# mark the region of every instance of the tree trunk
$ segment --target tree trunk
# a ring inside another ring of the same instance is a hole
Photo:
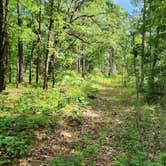
[[[123,57],[124,65],[123,63],[122,68],[124,68],[124,74],[123,72],[124,77],[123,78],[123,84],[125,88],[127,85],[127,75],[126,77],[127,73],[127,62],[126,53],[124,49],[123,51]]]
[[[81,61],[79,57],[78,60],[77,64],[78,72],[79,73],[80,73]]]
[[[10,44],[9,46],[8,50],[9,48],[8,55],[8,77],[9,83],[12,83],[12,66],[11,59],[11,55]]]
[[[42,11],[42,0],[40,0],[40,8],[38,16],[38,42],[37,46],[38,44],[37,59],[36,74],[36,84],[40,83],[39,82],[40,69],[41,71],[40,67],[41,59],[41,25]]]
[[[18,44],[18,55],[19,61],[18,76],[18,83],[22,83],[23,81],[23,42],[21,37],[20,36],[22,29],[21,31],[22,27],[22,20],[21,9],[22,11],[21,6],[21,0],[18,0],[17,2],[17,6],[18,22],[19,29]]]
[[[9,46],[8,31],[8,9],[9,11],[8,6],[8,1],[10,0],[5,0],[5,18],[4,33],[4,55],[6,64],[5,65],[5,74],[4,72],[5,76],[5,80],[6,82],[6,78],[8,70],[8,62],[9,50]]]
[[[142,88],[144,83],[145,68],[145,38],[146,28],[145,24],[146,18],[146,0],[144,0],[143,15],[143,20],[142,35],[142,49],[141,64],[141,77],[140,84],[140,88]]]
[[[20,87],[19,86],[19,81],[18,83],[19,79],[19,61],[17,59],[16,72],[16,88]]]
[[[158,56],[158,49],[159,35],[159,29],[157,26],[156,35],[156,40],[155,44],[156,42],[155,47],[155,51],[152,64],[152,70],[154,70],[157,62]]]
[[[109,63],[109,71],[108,76],[111,76],[113,74],[114,70],[114,50],[112,47],[110,50]]]
[[[52,72],[51,70],[52,74],[52,88],[54,88],[55,84],[55,54],[53,53],[51,57],[51,63],[52,61],[51,65],[52,63],[52,70],[51,68]]]
[[[5,66],[4,61],[5,63],[4,59],[3,42],[4,44],[3,39],[4,41],[3,25],[4,24],[3,19],[3,13],[4,15],[3,10],[3,1],[0,1],[0,92],[2,92],[5,88],[6,85],[5,80],[4,70]]]
[[[149,83],[149,87],[151,95],[148,96],[151,96],[152,95],[153,97],[154,93],[156,93],[156,89],[154,83],[155,77],[157,73],[155,71],[155,67],[157,63],[158,59],[158,55],[159,51],[158,53],[159,40],[159,36],[160,30],[159,32],[159,27],[157,27],[156,32],[156,36],[155,47],[155,51],[153,56],[152,57],[151,69],[150,74]]]
[[[29,84],[32,84],[32,66],[33,58],[33,54],[35,46],[35,41],[33,41],[32,45],[30,58],[29,65]]]
[[[46,89],[44,90],[48,89],[48,76],[49,62],[50,57],[49,52],[51,44],[51,32],[53,25],[54,20],[53,18],[54,4],[54,0],[50,0],[50,8],[51,6],[50,13],[50,20],[48,32],[47,48],[45,59],[45,65],[44,78],[43,89]]]
[[[133,45],[134,59],[134,70],[135,82],[136,90],[137,98],[137,102],[139,99],[139,78],[137,70],[137,56],[138,56],[136,51],[135,50],[135,35],[134,32],[132,38],[133,36]]]
[[[0,91],[1,93],[4,89],[5,91],[6,85],[7,68],[8,49],[8,44],[9,46],[8,39],[8,0],[5,0],[5,11],[4,13],[3,5],[3,1],[0,1]]]
[[[82,59],[82,77],[85,78],[86,70],[86,64],[85,57],[82,57],[81,61]]]

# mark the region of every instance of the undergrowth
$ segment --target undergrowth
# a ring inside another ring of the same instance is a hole
[[[56,88],[45,91],[38,87],[34,87],[34,88],[26,86],[20,86],[19,89],[13,88],[10,87],[7,91],[0,95],[0,165],[10,164],[11,163],[16,162],[18,158],[23,157],[28,153],[31,143],[32,145],[35,138],[36,138],[35,133],[36,130],[47,130],[50,128],[54,127],[61,118],[72,119],[78,119],[80,115],[83,111],[88,105],[88,95],[94,92],[93,88],[90,88],[91,85],[85,81],[80,77],[77,76],[77,79],[75,79],[75,75],[66,75],[62,82],[57,84]]]
[[[165,122],[166,120],[164,115],[166,111],[159,109],[151,109],[143,108],[139,106],[137,106],[137,108],[130,114],[124,119],[124,123],[125,129],[121,130],[122,126],[120,124],[117,128],[117,133],[115,133],[115,137],[113,143],[112,141],[111,146],[118,148],[123,152],[117,160],[117,162],[113,165],[118,166],[124,166],[122,165],[131,166],[162,166],[166,165],[166,153],[165,149],[166,141],[165,137],[166,133],[166,127]]]
[[[9,165],[17,162],[19,158],[25,157],[28,153],[33,145],[33,143],[36,138],[35,131],[49,131],[56,126],[61,119],[65,120],[71,124],[71,121],[76,126],[82,122],[81,116],[88,106],[96,106],[101,111],[112,111],[111,116],[121,115],[120,123],[115,124],[115,128],[110,128],[113,126],[103,126],[99,132],[94,134],[84,133],[80,134],[78,138],[74,140],[70,148],[79,153],[67,156],[57,156],[50,161],[50,166],[79,166],[83,165],[94,166],[99,151],[102,146],[109,146],[116,150],[116,154],[112,154],[113,160],[115,166],[162,166],[166,165],[166,148],[165,150],[166,141],[165,110],[157,105],[153,106],[143,103],[139,104],[135,102],[134,91],[133,85],[125,88],[121,85],[119,77],[114,77],[110,79],[98,77],[90,81],[85,80],[75,74],[69,74],[63,75],[63,79],[59,80],[55,88],[45,91],[38,87],[21,86],[17,89],[11,86],[7,91],[0,95],[0,165]],[[99,89],[108,100],[99,100],[98,91]],[[125,114],[119,110],[127,108],[132,110]],[[122,91],[116,96],[114,89]],[[112,138],[110,142],[108,138],[110,134]]]

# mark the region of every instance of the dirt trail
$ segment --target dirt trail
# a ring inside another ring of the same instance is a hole
[[[110,143],[114,137],[114,132],[116,132],[116,126],[124,123],[123,118],[129,114],[132,109],[131,99],[127,97],[124,98],[124,89],[119,86],[110,82],[104,84],[101,80],[93,84],[98,88],[98,93],[96,97],[90,100],[90,106],[87,111],[83,113],[79,121],[63,121],[57,126],[50,131],[50,134],[40,132],[36,133],[39,142],[43,143],[36,143],[36,147],[33,147],[33,149],[27,158],[21,161],[21,166],[27,165],[34,166],[40,165],[41,166],[48,165],[50,159],[54,157],[61,156],[66,158],[80,153],[81,150],[73,148],[75,146],[81,147],[83,149],[95,144],[99,145],[97,151],[93,165],[96,166],[111,166],[112,162],[115,161],[118,154],[118,150],[113,148]],[[84,159],[89,160],[88,156]],[[87,165],[85,161],[83,165]]]

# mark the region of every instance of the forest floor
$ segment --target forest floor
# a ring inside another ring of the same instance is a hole
[[[117,83],[110,81],[105,82],[103,79],[93,82],[93,86],[98,89],[97,95],[90,97],[90,105],[85,112],[83,112],[79,119],[68,121],[61,120],[58,125],[52,130],[50,134],[42,133],[43,132],[38,133],[38,139],[43,140],[40,145],[34,148],[31,153],[29,158],[23,161],[22,165],[26,165],[29,160],[29,165],[47,165],[48,160],[52,158],[57,156],[59,158],[56,158],[52,161],[53,165],[55,159],[55,165],[66,165],[71,165],[69,163],[73,155],[76,161],[71,161],[71,162],[76,164],[74,165],[80,164],[80,160],[83,160],[84,165],[107,166],[111,165],[115,161],[117,157],[119,152],[117,148],[111,146],[111,141],[114,136],[114,132],[116,132],[116,126],[124,123],[123,119],[129,115],[130,111],[132,111],[132,103],[133,101],[131,95],[129,98],[128,96],[124,97],[125,90]],[[64,159],[69,160],[68,162]]]
[[[14,163],[8,165],[33,166],[49,166],[47,165],[56,166],[100,166],[123,165],[128,165],[137,166],[146,164],[148,165],[157,163],[162,166],[166,161],[164,136],[165,132],[164,128],[165,124],[164,112],[159,111],[156,106],[150,106],[146,104],[137,104],[136,101],[134,88],[126,88],[122,87],[120,81],[117,79],[100,78],[96,79],[92,79],[91,86],[95,91],[95,95],[91,94],[88,99],[88,106],[80,108],[83,110],[78,116],[76,112],[74,117],[63,118],[63,116],[57,121],[55,125],[53,124],[48,128],[41,127],[34,131],[34,137],[27,154],[19,160],[18,164]]]

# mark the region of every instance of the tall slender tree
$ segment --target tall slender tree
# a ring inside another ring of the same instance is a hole
[[[36,42],[34,41],[33,40],[32,45],[31,52],[29,62],[29,84],[32,84],[32,72],[33,60],[33,56]]]
[[[109,55],[109,71],[108,75],[111,76],[113,74],[114,70],[114,64],[115,66],[114,61],[114,51],[113,47],[111,47]]]
[[[142,18],[143,22],[142,29],[142,48],[141,63],[141,76],[140,80],[141,78],[140,83],[140,88],[142,88],[144,83],[145,71],[145,41],[146,27],[146,0],[143,0],[143,9],[142,13],[143,11]]]
[[[44,90],[48,89],[48,72],[49,66],[50,56],[51,40],[51,32],[53,27],[54,19],[54,0],[49,0],[50,8],[50,13],[49,18],[50,16],[49,25],[48,31],[47,42],[47,49],[45,57],[45,63],[44,76],[43,89],[46,89]]]
[[[8,0],[5,0],[4,5],[2,0],[0,3],[0,92],[4,90],[5,90],[6,86],[7,67],[8,51],[8,45],[9,47],[8,38]]]
[[[36,73],[36,84],[40,83],[39,82],[40,69],[41,71],[40,67],[41,69],[40,65],[41,67],[41,36],[42,38],[41,33],[41,29],[42,15],[42,0],[39,0],[39,5],[40,5],[39,9],[38,18],[38,38],[37,43],[38,41],[37,46],[37,51],[38,49],[37,54],[37,58]]]
[[[17,11],[18,17],[17,15],[19,29],[18,40],[18,60],[19,58],[18,63],[19,63],[18,68],[19,66],[18,71],[18,83],[22,83],[23,81],[23,76],[24,62],[22,61],[24,61],[23,57],[24,59],[23,47],[23,43],[21,33],[22,35],[22,4],[21,0],[17,0]]]

